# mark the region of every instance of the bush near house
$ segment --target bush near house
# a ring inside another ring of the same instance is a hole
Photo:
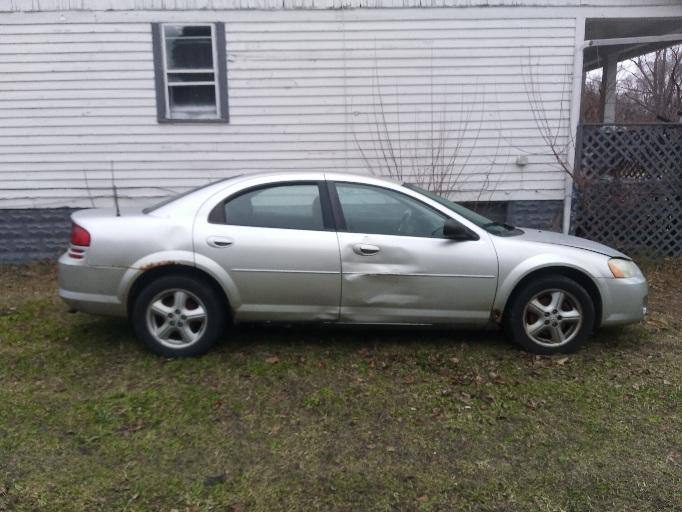
[[[569,510],[679,510],[682,506],[682,375],[681,260],[669,260],[648,265],[652,313],[646,324],[603,332],[576,356],[545,358],[530,356],[508,345],[499,333],[478,334],[446,331],[320,328],[239,327],[219,349],[200,359],[168,360],[149,355],[134,340],[124,321],[69,314],[56,297],[53,266],[4,267],[0,275],[0,511],[123,510],[231,511],[462,510],[564,511]]]

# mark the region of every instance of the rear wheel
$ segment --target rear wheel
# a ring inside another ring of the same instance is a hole
[[[153,353],[169,357],[195,356],[205,353],[217,342],[224,330],[227,313],[221,298],[211,285],[203,280],[187,276],[164,276],[154,281],[144,288],[135,302],[132,317],[132,322],[135,333]]]
[[[595,311],[593,302],[589,295],[579,283],[565,276],[545,276],[529,283],[516,293],[505,317],[505,329],[512,339],[528,351],[541,354],[568,353],[574,351],[586,341],[592,333],[595,321]]]

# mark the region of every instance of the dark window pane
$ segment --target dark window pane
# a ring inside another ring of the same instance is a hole
[[[215,77],[214,78],[214,73],[168,73],[168,83],[177,82],[213,82]]]
[[[210,38],[201,38],[197,39],[166,39],[167,65],[168,69],[206,69],[213,68],[212,43]]]
[[[445,216],[420,202],[402,193],[378,187],[364,185],[337,183],[336,187],[346,223],[348,232],[404,236],[435,237],[442,236],[442,230],[445,220]]]
[[[215,116],[217,114],[216,107],[215,87],[212,85],[203,85],[199,86],[169,86],[169,102],[171,111],[174,117],[181,117],[177,114],[188,113],[195,113]]]
[[[274,186],[245,193],[229,201],[225,206],[225,216],[227,224],[246,226],[308,230],[323,230],[322,210],[320,204],[319,191],[317,185],[286,185]]]
[[[165,34],[167,38],[172,37],[211,37],[211,26],[188,26],[170,25],[166,25],[165,30]]]

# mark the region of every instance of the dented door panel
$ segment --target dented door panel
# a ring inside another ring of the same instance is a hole
[[[449,323],[467,325],[484,325],[489,319],[497,284],[497,257],[488,236],[476,241],[458,242],[444,239],[338,232],[342,266],[342,289],[341,320],[351,322],[384,323]],[[372,254],[361,254],[357,246],[370,246],[380,249]]]

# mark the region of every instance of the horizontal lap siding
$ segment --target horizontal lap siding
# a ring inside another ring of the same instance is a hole
[[[40,207],[105,205],[110,202],[110,168],[113,161],[119,193],[125,202],[160,197],[231,174],[262,170],[328,169],[367,172],[367,164],[378,169],[381,159],[381,139],[391,138],[407,176],[413,164],[428,161],[430,133],[450,132],[442,145],[460,173],[452,196],[463,200],[562,199],[564,179],[539,132],[531,111],[527,89],[531,84],[540,91],[538,103],[549,126],[559,131],[559,144],[568,142],[569,87],[573,61],[575,21],[572,17],[513,17],[490,9],[481,17],[461,16],[461,9],[421,10],[210,13],[209,19],[226,23],[230,116],[230,125],[158,125],[156,115],[150,21],[179,20],[168,13],[97,13],[95,22],[60,22],[58,13],[0,17],[0,207]],[[182,21],[207,21],[207,13],[184,12]],[[514,163],[518,155],[528,155],[529,164],[521,168]]]
[[[189,10],[199,9],[210,10],[235,9],[268,9],[272,10],[321,9],[390,8],[428,8],[488,6],[565,6],[569,7],[590,6],[628,7],[629,6],[673,5],[680,0],[6,0],[0,7],[0,12],[91,10]]]

